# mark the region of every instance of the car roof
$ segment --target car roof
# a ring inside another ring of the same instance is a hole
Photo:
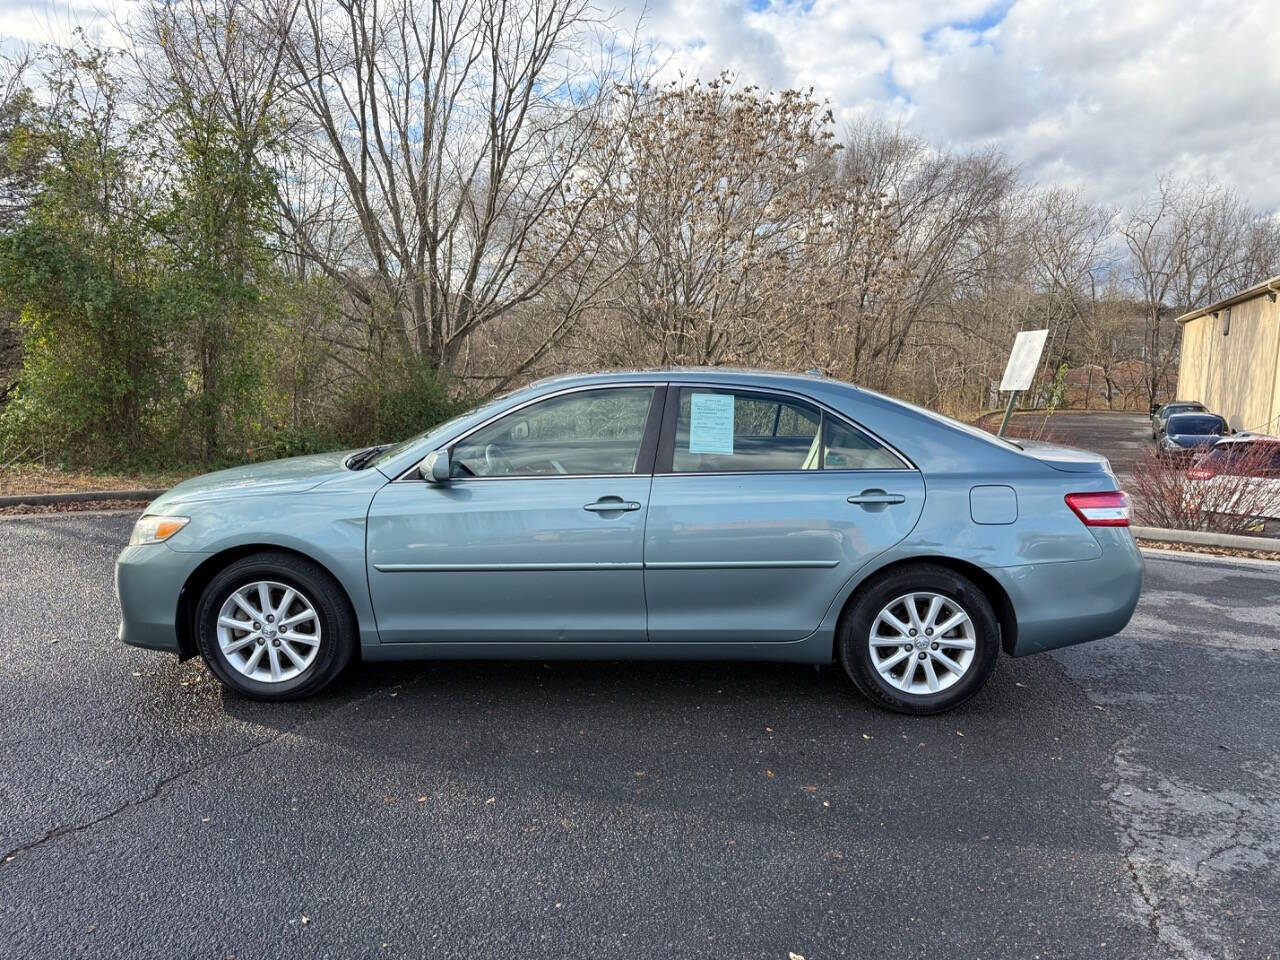
[[[1195,418],[1200,419],[1210,417],[1220,420],[1225,420],[1221,415],[1205,410],[1171,414],[1170,419],[1190,419]]]
[[[806,385],[812,386],[815,381],[858,390],[854,385],[827,377],[819,371],[802,373],[728,366],[707,367],[689,366],[671,366],[651,368],[628,368],[599,372],[560,375],[543,379],[530,384],[531,388],[544,388],[550,386],[573,386],[654,380],[707,382],[720,381],[727,383],[802,387]]]
[[[1250,434],[1246,433],[1229,437],[1225,437],[1218,441],[1217,445],[1234,444],[1249,444],[1253,443],[1262,444],[1280,444],[1280,437],[1269,435]]]

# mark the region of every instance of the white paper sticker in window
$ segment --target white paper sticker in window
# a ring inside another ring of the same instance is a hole
[[[691,397],[689,437],[689,453],[733,454],[734,412],[734,396],[730,394],[707,394],[693,393]]]

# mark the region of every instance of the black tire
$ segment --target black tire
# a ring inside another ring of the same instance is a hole
[[[953,709],[973,697],[986,683],[994,669],[1000,650],[999,623],[988,599],[973,582],[950,568],[936,564],[921,563],[896,568],[859,587],[856,598],[840,621],[837,638],[837,656],[848,675],[860,692],[875,704],[896,712],[914,715],[930,715]],[[869,645],[872,628],[881,610],[893,600],[914,592],[932,592],[951,600],[967,613],[973,625],[975,645],[973,658],[964,672],[951,686],[932,694],[910,693],[896,687],[883,678],[873,663]]]
[[[280,552],[263,552],[236,560],[214,576],[203,592],[196,611],[196,631],[199,650],[207,665],[223,684],[250,699],[277,701],[300,699],[317,693],[335,679],[350,661],[355,647],[355,619],[344,591],[328,572],[313,562],[297,555]],[[221,607],[236,590],[255,581],[270,581],[288,586],[301,593],[316,611],[321,642],[313,660],[296,676],[286,680],[266,682],[253,679],[234,667],[219,645],[217,623]]]

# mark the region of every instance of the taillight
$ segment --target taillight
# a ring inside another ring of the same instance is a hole
[[[1065,501],[1086,526],[1130,526],[1130,508],[1128,496],[1121,491],[1071,493],[1065,496]]]
[[[1186,475],[1189,479],[1202,481],[1212,479],[1215,475],[1215,471],[1208,467],[1201,466],[1191,468],[1186,471]]]

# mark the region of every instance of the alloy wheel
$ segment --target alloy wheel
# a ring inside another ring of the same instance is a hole
[[[297,588],[274,581],[254,581],[238,588],[229,595],[220,609],[217,621],[217,639],[220,650],[228,663],[241,674],[253,680],[266,683],[280,683],[297,677],[313,663],[320,648],[321,638],[320,622],[314,604]]]
[[[872,664],[883,680],[899,691],[915,695],[935,694],[952,686],[962,678],[973,663],[977,645],[974,624],[969,615],[955,600],[935,592],[921,591],[900,596],[885,605],[873,621],[869,636],[869,645]]]

